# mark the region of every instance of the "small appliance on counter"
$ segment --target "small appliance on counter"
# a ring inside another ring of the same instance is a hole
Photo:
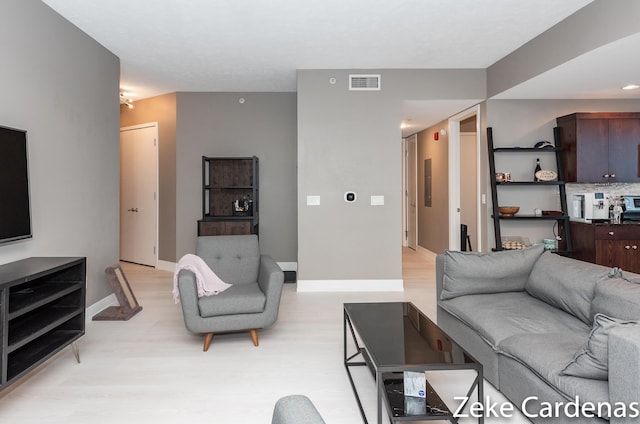
[[[624,195],[624,211],[622,214],[622,222],[635,221],[640,221],[640,195]]]
[[[571,221],[575,221],[591,223],[596,222],[607,222],[609,219],[609,199],[605,192],[596,192],[592,193],[581,193],[573,194],[569,209]]]

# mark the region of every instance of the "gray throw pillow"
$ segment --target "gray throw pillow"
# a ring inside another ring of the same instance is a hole
[[[450,251],[445,252],[443,280],[443,289],[440,296],[441,300],[451,299],[462,295],[522,291],[533,266],[544,250],[544,246],[540,244],[521,250],[506,251],[487,253]]]
[[[640,284],[636,283],[625,278],[609,278],[598,282],[595,288],[594,298],[591,307],[591,314],[594,315],[601,313],[621,319],[632,320],[640,320]]]
[[[561,374],[601,380],[608,380],[608,342],[609,334],[614,328],[623,327],[636,327],[640,328],[640,322],[636,321],[627,321],[611,318],[603,314],[599,313],[595,315],[592,330],[584,346],[577,352],[572,360],[561,372]]]
[[[594,295],[594,290],[597,282],[603,279],[608,279],[610,268],[565,257],[546,251],[534,265],[525,287],[526,291],[531,295],[576,317],[586,324],[591,325],[592,321],[591,305]]]

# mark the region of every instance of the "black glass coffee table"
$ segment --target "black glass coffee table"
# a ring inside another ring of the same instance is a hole
[[[360,366],[368,366],[375,378],[377,386],[377,422],[382,423],[382,406],[384,402],[390,422],[410,421],[447,420],[455,424],[458,420],[427,381],[426,399],[404,396],[403,371],[464,370],[474,370],[477,374],[467,392],[459,394],[468,398],[477,390],[478,402],[483,402],[483,366],[470,355],[411,303],[403,302],[391,302],[389,303],[344,303],[344,362],[364,423],[368,423],[354,381],[350,368]],[[348,333],[351,333],[351,349],[355,349],[355,353],[348,353]],[[483,417],[479,417],[477,422],[484,423]]]

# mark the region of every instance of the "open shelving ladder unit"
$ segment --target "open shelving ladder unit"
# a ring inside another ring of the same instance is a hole
[[[506,147],[498,148],[494,147],[492,127],[487,127],[488,148],[492,202],[492,215],[494,223],[495,243],[494,252],[503,250],[502,244],[501,227],[501,220],[538,220],[555,221],[558,225],[558,233],[562,233],[562,243],[557,244],[557,253],[566,254],[572,251],[572,241],[568,222],[569,218],[566,199],[565,175],[562,157],[562,149],[558,127],[554,127],[554,148],[534,148]],[[519,214],[511,216],[506,216],[499,213],[498,186],[513,186],[526,187],[552,185],[558,186],[562,215],[551,215]],[[502,182],[496,180],[495,153],[511,154],[516,153],[534,153],[538,154],[545,153],[554,153],[556,161],[558,177],[556,181],[516,181]]]

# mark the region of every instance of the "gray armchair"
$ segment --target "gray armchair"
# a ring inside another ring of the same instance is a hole
[[[275,405],[271,424],[326,424],[310,399],[303,395],[290,395],[279,399]]]
[[[236,235],[234,236],[205,236],[197,238],[196,255],[202,258],[213,271],[224,281],[233,285],[220,294],[198,298],[195,275],[190,271],[182,269],[178,276],[178,286],[185,324],[188,331],[205,334],[203,351],[207,351],[215,333],[246,331],[250,332],[254,345],[258,347],[258,337],[257,330],[271,325],[276,321],[284,279],[284,273],[270,256],[260,254],[257,235]]]

